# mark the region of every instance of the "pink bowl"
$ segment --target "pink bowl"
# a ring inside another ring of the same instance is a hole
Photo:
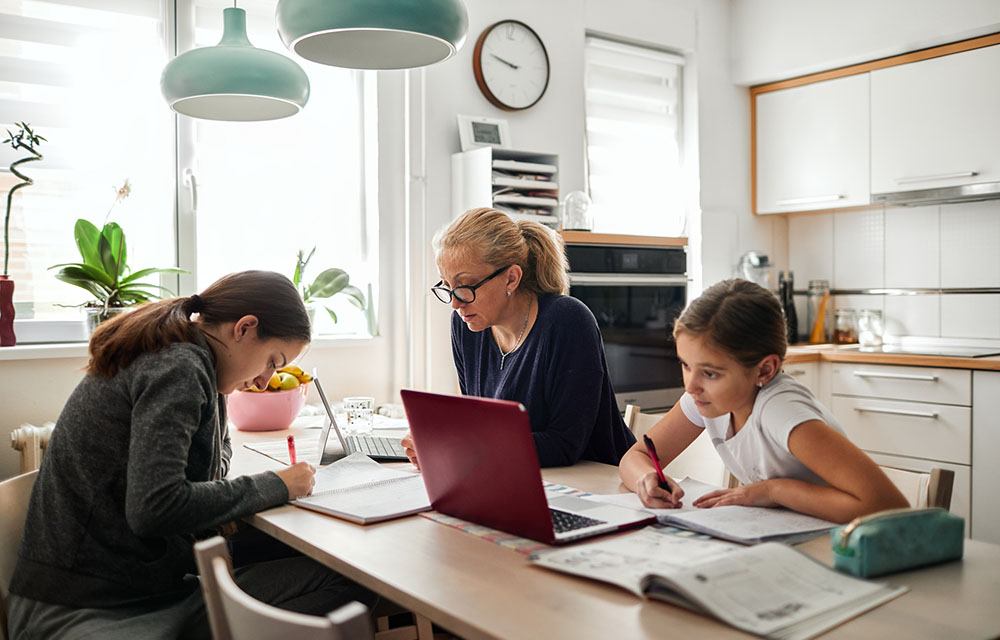
[[[294,389],[279,391],[251,392],[247,391],[236,391],[228,396],[227,405],[228,418],[237,429],[244,431],[265,431],[282,430],[288,428],[304,404],[308,382]]]

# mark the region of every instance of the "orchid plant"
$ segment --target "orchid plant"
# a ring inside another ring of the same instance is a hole
[[[16,150],[21,149],[33,155],[16,160],[9,166],[10,171],[21,180],[9,190],[6,205],[6,212],[4,222],[4,247],[3,276],[9,276],[9,248],[10,242],[9,227],[12,205],[12,199],[15,192],[20,189],[34,184],[33,179],[20,172],[17,167],[28,162],[43,160],[43,155],[35,149],[40,143],[46,141],[45,138],[33,132],[28,123],[22,122],[16,124],[17,134],[7,130],[8,137],[3,144],[10,144]]]
[[[187,273],[183,270],[174,268],[147,268],[132,272],[127,263],[127,251],[125,235],[120,225],[107,221],[116,205],[124,201],[131,193],[131,184],[127,178],[123,185],[115,189],[115,197],[104,221],[102,230],[83,218],[77,220],[74,229],[74,237],[83,262],[53,265],[50,269],[61,268],[55,278],[90,292],[97,300],[86,302],[84,306],[101,308],[104,314],[110,308],[125,307],[160,299],[163,292],[170,295],[170,291],[158,285],[142,282],[141,279],[159,273],[172,274]]]

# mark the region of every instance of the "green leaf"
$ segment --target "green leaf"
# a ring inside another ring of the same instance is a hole
[[[65,268],[55,275],[56,278],[67,283],[81,288],[87,291],[97,299],[103,302],[108,297],[108,292],[93,281],[86,277],[78,277],[70,268]]]
[[[180,274],[189,273],[185,270],[176,268],[146,268],[135,272],[124,278],[119,282],[123,285],[156,273],[175,274]]]
[[[127,251],[124,231],[117,223],[109,222],[103,228],[101,235],[107,239],[112,251],[117,267],[117,272],[109,270],[109,274],[115,275],[119,277],[124,274],[127,267]]]
[[[89,265],[81,263],[56,265],[49,268],[64,267],[61,272],[68,273],[73,277],[90,280],[105,289],[110,290],[114,287],[114,283],[110,278],[102,269],[93,267]]]
[[[74,229],[74,237],[79,251],[84,263],[94,267],[101,267],[101,262],[100,255],[98,249],[98,243],[101,233],[96,226],[84,219],[78,219],[75,224]]]
[[[366,305],[364,293],[358,288],[352,285],[348,285],[341,290],[340,293],[347,296],[351,303],[359,309],[364,310]]]
[[[307,294],[308,298],[322,299],[331,297],[349,285],[349,275],[341,269],[332,268],[326,270],[319,274],[307,290]]]
[[[100,269],[111,279],[113,283],[117,280],[118,267],[114,252],[108,238],[102,234],[98,241],[98,249],[101,260]]]
[[[328,307],[324,307],[332,319],[334,323],[338,323],[338,319],[337,316],[333,310]]]

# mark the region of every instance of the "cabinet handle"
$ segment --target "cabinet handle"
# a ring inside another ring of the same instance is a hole
[[[833,202],[845,198],[846,196],[838,194],[828,195],[801,197],[784,199],[775,201],[777,206],[787,206],[805,204],[811,204],[829,202]]]
[[[938,381],[938,376],[932,375],[906,374],[888,373],[855,370],[853,373],[854,376],[865,378],[895,379],[934,382]]]
[[[966,171],[964,172],[959,172],[939,174],[934,174],[915,176],[904,176],[894,180],[900,184],[915,183],[936,180],[950,179],[976,176],[980,172],[974,171]]]
[[[855,411],[860,412],[876,413],[927,418],[932,419],[937,419],[939,413],[933,412],[928,412],[910,411],[889,409],[885,409],[870,407],[854,407]]]
[[[804,370],[789,370],[785,372],[789,375],[794,376],[806,375],[804,374],[808,373]]]

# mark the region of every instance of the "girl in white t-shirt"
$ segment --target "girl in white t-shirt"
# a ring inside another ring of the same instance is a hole
[[[787,346],[785,319],[776,297],[764,288],[745,280],[731,279],[713,285],[687,307],[675,324],[674,335],[685,384],[685,395],[649,432],[662,466],[668,464],[706,430],[728,470],[742,483],[740,487],[710,492],[692,503],[705,508],[723,505],[781,506],[835,522],[846,522],[858,516],[885,509],[909,506],[903,496],[870,458],[847,439],[833,417],[805,387],[780,370]],[[669,477],[670,492],[660,487],[652,460],[640,440],[625,454],[620,463],[620,475],[625,486],[637,493],[644,505],[654,508],[679,508],[684,491]]]

